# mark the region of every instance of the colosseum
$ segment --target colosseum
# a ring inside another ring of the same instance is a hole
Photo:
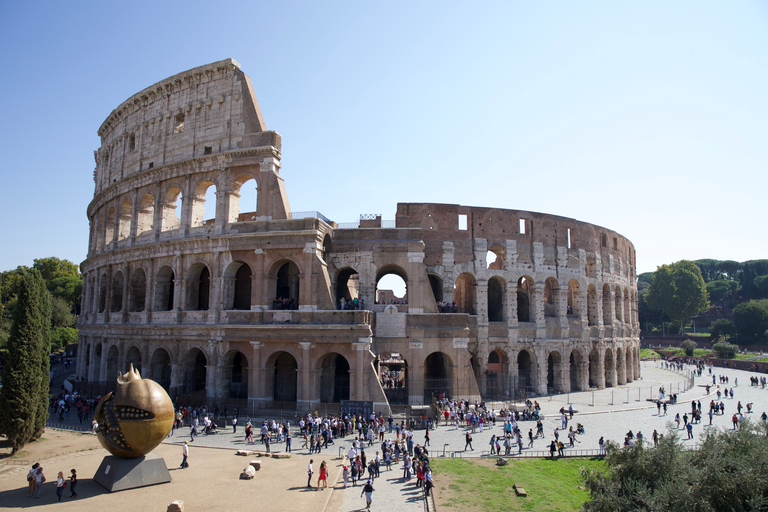
[[[611,230],[569,218],[527,211],[433,203],[398,203],[394,222],[379,215],[361,215],[355,223],[337,223],[316,212],[292,212],[281,167],[281,135],[267,129],[249,78],[231,58],[179,73],[139,92],[118,106],[97,130],[102,144],[95,152],[95,194],[87,210],[90,226],[88,257],[81,265],[84,283],[77,371],[79,380],[107,389],[131,363],[183,401],[220,406],[237,403],[251,411],[283,405],[305,411],[346,400],[372,401],[377,409],[429,403],[438,394],[497,401],[621,385],[640,376],[635,251],[629,240]],[[378,288],[382,278],[395,275],[405,283],[405,295]],[[255,190],[255,204],[240,203],[246,190]]]

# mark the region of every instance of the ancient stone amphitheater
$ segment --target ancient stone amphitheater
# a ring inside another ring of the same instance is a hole
[[[100,126],[101,147],[96,152],[95,195],[86,212],[91,223],[88,257],[82,264],[84,285],[77,372],[80,379],[107,388],[130,363],[184,401],[222,406],[235,402],[251,410],[288,404],[302,410],[347,399],[373,401],[378,409],[390,404],[423,404],[440,395],[510,401],[522,397],[620,385],[640,376],[635,251],[630,241],[609,229],[563,217],[519,210],[426,203],[398,203],[395,221],[382,221],[381,215],[361,215],[357,222],[340,225],[317,212],[291,212],[281,167],[281,136],[267,129],[249,79],[231,58],[180,73],[137,93],[117,107]],[[396,275],[405,282],[405,296],[378,288],[382,277]],[[240,195],[255,189],[255,204],[242,204]]]

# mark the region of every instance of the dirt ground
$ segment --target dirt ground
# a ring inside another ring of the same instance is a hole
[[[172,477],[171,483],[111,493],[92,480],[103,457],[108,454],[93,435],[47,429],[42,440],[26,445],[20,453],[10,457],[10,448],[0,447],[0,509],[15,510],[52,505],[56,503],[55,482],[58,471],[69,474],[70,469],[76,468],[79,480],[77,490],[79,498],[69,499],[69,489],[65,490],[61,505],[56,509],[101,512],[106,510],[140,512],[164,511],[173,500],[183,500],[186,512],[218,510],[243,511],[259,508],[269,510],[324,510],[333,492],[333,484],[338,481],[339,466],[330,459],[329,490],[323,491],[306,489],[306,467],[309,455],[295,455],[288,459],[262,459],[262,468],[253,480],[240,480],[239,475],[253,457],[236,456],[234,449],[203,448],[190,444],[189,469],[180,469],[182,448],[176,444],[162,444],[153,452],[164,458]],[[47,480],[40,499],[27,498],[26,474],[34,462],[41,462]]]

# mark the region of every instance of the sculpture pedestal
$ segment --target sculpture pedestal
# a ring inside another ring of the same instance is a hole
[[[111,492],[124,490],[171,482],[171,477],[163,458],[151,453],[143,457],[131,459],[127,459],[114,456],[105,456],[99,468],[94,476],[94,480]]]

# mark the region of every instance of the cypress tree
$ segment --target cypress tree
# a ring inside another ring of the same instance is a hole
[[[14,454],[28,442],[39,438],[48,416],[50,333],[50,307],[48,293],[41,275],[38,270],[29,270],[23,277],[19,291],[7,347],[6,365],[3,374],[3,386],[0,392],[0,425],[11,445]]]

